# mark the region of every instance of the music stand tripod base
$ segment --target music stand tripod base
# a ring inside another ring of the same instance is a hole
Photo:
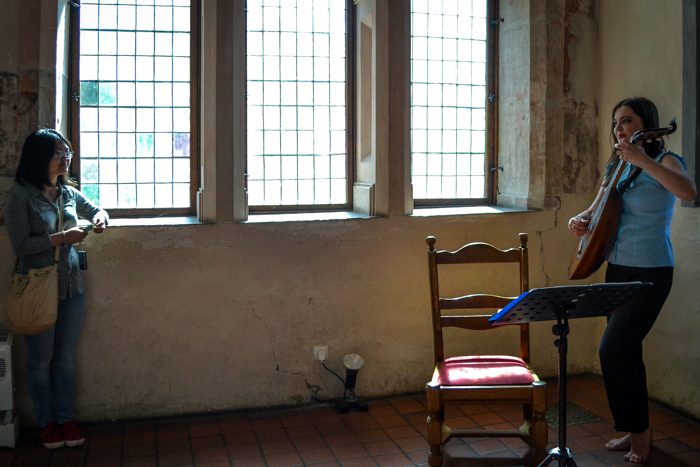
[[[564,449],[563,453],[558,446],[549,451],[548,456],[537,466],[540,467],[550,464],[552,462],[557,461],[559,466],[571,466],[578,467],[569,448],[568,447]]]
[[[505,325],[522,324],[537,321],[557,320],[552,327],[552,333],[558,337],[553,344],[558,348],[559,358],[558,378],[559,416],[558,446],[552,449],[538,466],[543,467],[557,460],[559,466],[577,466],[570,450],[566,445],[566,395],[568,336],[569,332],[568,319],[573,318],[604,316],[610,314],[631,298],[639,295],[640,290],[650,287],[651,283],[629,282],[554,287],[534,289],[524,293],[490,318],[489,322],[493,325]]]
[[[569,331],[567,311],[567,306],[563,306],[557,316],[557,324],[552,326],[552,331],[554,335],[558,336],[554,343],[558,349],[559,357],[558,380],[559,406],[559,445],[549,451],[548,456],[540,463],[538,467],[545,466],[556,460],[559,466],[576,466],[573,456],[570,450],[566,445],[566,403],[567,369],[568,337]]]

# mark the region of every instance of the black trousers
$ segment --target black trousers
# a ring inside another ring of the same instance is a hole
[[[631,300],[627,304],[610,315],[599,349],[600,360],[610,409],[613,417],[616,430],[626,432],[641,433],[649,427],[648,399],[645,368],[643,360],[642,343],[658,316],[671,289],[673,277],[673,267],[644,268],[632,267],[609,264],[606,273],[606,282],[630,282],[635,281],[654,282],[650,290]]]

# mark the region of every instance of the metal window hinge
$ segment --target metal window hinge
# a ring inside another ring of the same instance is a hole
[[[504,167],[501,165],[497,166],[492,166],[490,169],[491,172],[499,171],[503,172],[504,171]]]
[[[497,97],[495,93],[489,93],[488,97],[488,101],[492,103],[496,101]]]
[[[496,26],[504,22],[504,18],[501,16],[502,17],[494,18],[491,21],[491,25]]]

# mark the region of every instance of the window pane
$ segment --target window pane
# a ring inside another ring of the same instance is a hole
[[[173,31],[189,31],[190,23],[190,12],[188,8],[176,7],[173,10]]]
[[[486,1],[412,0],[411,27],[411,111],[412,179],[414,199],[453,199],[484,198],[486,194],[486,87],[487,80]]]
[[[188,183],[174,183],[173,186],[173,196],[172,203],[173,207],[188,207],[190,203],[190,196],[189,192],[190,186]]]
[[[345,0],[319,0],[248,2],[247,7],[248,201],[251,206],[345,204],[347,200],[346,148],[345,43]]]
[[[94,159],[89,159],[83,158],[81,161],[81,167],[82,179],[83,183],[94,183],[98,181],[98,162]]]
[[[135,181],[135,159],[126,159],[124,160],[118,160],[118,179],[120,183],[131,183]]]
[[[99,198],[101,206],[114,206],[118,204],[117,188],[117,184],[109,184],[102,182],[98,185],[99,193]]]
[[[136,162],[137,181],[141,183],[144,182],[154,182],[154,165],[152,160],[144,159],[138,159]]]
[[[119,131],[124,132],[135,132],[135,109],[131,108],[118,108],[117,123]]]
[[[161,107],[166,106],[171,106],[172,104],[173,93],[172,89],[173,87],[171,83],[166,82],[164,83],[155,83],[155,93],[154,98],[155,102],[155,106]]]
[[[94,0],[81,7],[79,73],[80,77],[81,179],[85,187],[105,208],[155,208],[190,207],[190,182],[192,178],[190,158],[190,6],[188,0],[168,0],[129,2]]]
[[[137,131],[146,132],[152,132],[154,127],[154,108],[136,108],[136,125]]]
[[[93,29],[97,29],[98,25],[98,6],[94,5],[84,4],[81,8],[80,21],[80,25],[82,30]]]
[[[155,184],[138,184],[136,189],[137,197],[137,208],[151,208],[155,207],[154,196],[154,192]]]
[[[98,133],[91,133],[83,132],[81,135],[81,153],[84,157],[89,158],[94,158],[98,157],[99,151]]]
[[[172,156],[172,133],[155,133],[155,157],[162,158],[164,157],[169,158]]]
[[[136,21],[136,10],[135,6],[131,5],[119,5],[117,14],[118,28],[123,30],[132,31],[135,29]],[[81,22],[82,20],[82,16],[86,8],[81,7]],[[119,46],[121,47],[121,43]]]
[[[172,188],[170,184],[160,183],[155,185],[155,207],[162,208],[173,207],[173,197]]]
[[[134,83],[117,83],[117,105],[121,107],[133,107],[136,102],[136,88]]]
[[[117,10],[116,6],[110,5],[100,5],[99,10],[99,28],[102,29],[112,30],[116,28]]]
[[[122,158],[130,157],[134,157],[136,150],[134,134],[132,133],[119,133],[117,136],[117,157]]]
[[[86,44],[82,48],[81,52],[85,55],[96,55],[98,52],[98,35],[96,31],[86,31],[81,31],[80,39],[82,44]]]

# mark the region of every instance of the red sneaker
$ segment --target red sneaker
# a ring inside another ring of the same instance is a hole
[[[85,442],[85,437],[77,426],[72,420],[68,420],[61,425],[61,432],[66,446],[71,447],[77,447],[82,446]]]
[[[40,439],[44,447],[48,449],[57,449],[63,447],[65,443],[61,430],[57,424],[53,422],[51,422],[41,429],[40,435]]]

